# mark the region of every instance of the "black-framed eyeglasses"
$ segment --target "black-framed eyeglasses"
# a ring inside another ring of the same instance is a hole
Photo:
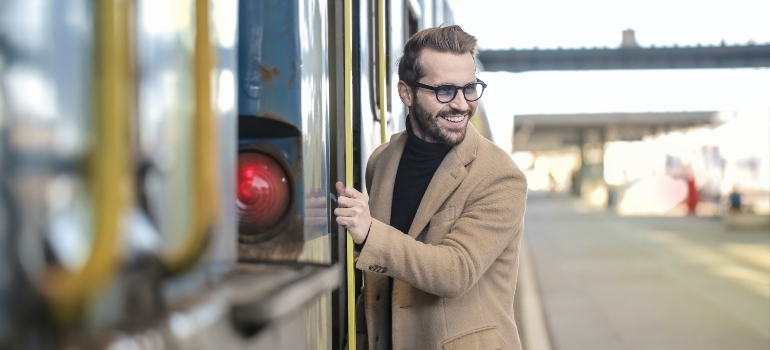
[[[457,94],[458,90],[462,90],[465,99],[469,102],[477,101],[482,95],[487,85],[487,84],[482,81],[477,79],[477,82],[471,83],[464,86],[458,86],[451,84],[447,84],[436,86],[427,85],[417,82],[412,83],[416,86],[434,91],[438,101],[442,103],[448,103],[454,100]]]

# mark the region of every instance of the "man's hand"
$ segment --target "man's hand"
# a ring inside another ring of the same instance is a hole
[[[354,242],[358,244],[362,243],[367,237],[372,220],[369,209],[367,197],[354,188],[346,188],[343,183],[338,181],[336,184],[336,189],[338,193],[338,207],[334,211],[337,223],[347,228],[350,232]]]

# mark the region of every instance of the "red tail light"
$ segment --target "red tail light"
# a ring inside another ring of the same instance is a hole
[[[238,164],[237,197],[237,206],[241,230],[260,230],[269,228],[277,223],[289,208],[291,192],[288,175],[282,166],[270,156],[257,152],[244,152],[239,154]]]

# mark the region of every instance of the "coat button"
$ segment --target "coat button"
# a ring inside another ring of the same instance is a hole
[[[380,300],[380,296],[378,294],[376,297],[377,302],[378,301]]]
[[[379,339],[379,337],[375,337],[375,341],[378,341]]]

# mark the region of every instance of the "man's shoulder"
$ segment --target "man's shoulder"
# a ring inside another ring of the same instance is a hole
[[[474,193],[481,197],[487,196],[491,193],[507,193],[509,200],[510,208],[518,208],[524,205],[526,200],[527,182],[526,176],[515,163],[510,154],[492,142],[484,138],[480,138],[476,150],[476,158],[467,168],[469,173],[463,182],[469,182],[469,186],[474,187]]]
[[[520,172],[520,170],[511,157],[511,155],[496,144],[489,140],[483,137],[479,137],[479,140],[477,146],[476,158],[474,162],[485,167],[489,166],[493,169],[497,169],[501,171],[509,170],[516,172]]]

